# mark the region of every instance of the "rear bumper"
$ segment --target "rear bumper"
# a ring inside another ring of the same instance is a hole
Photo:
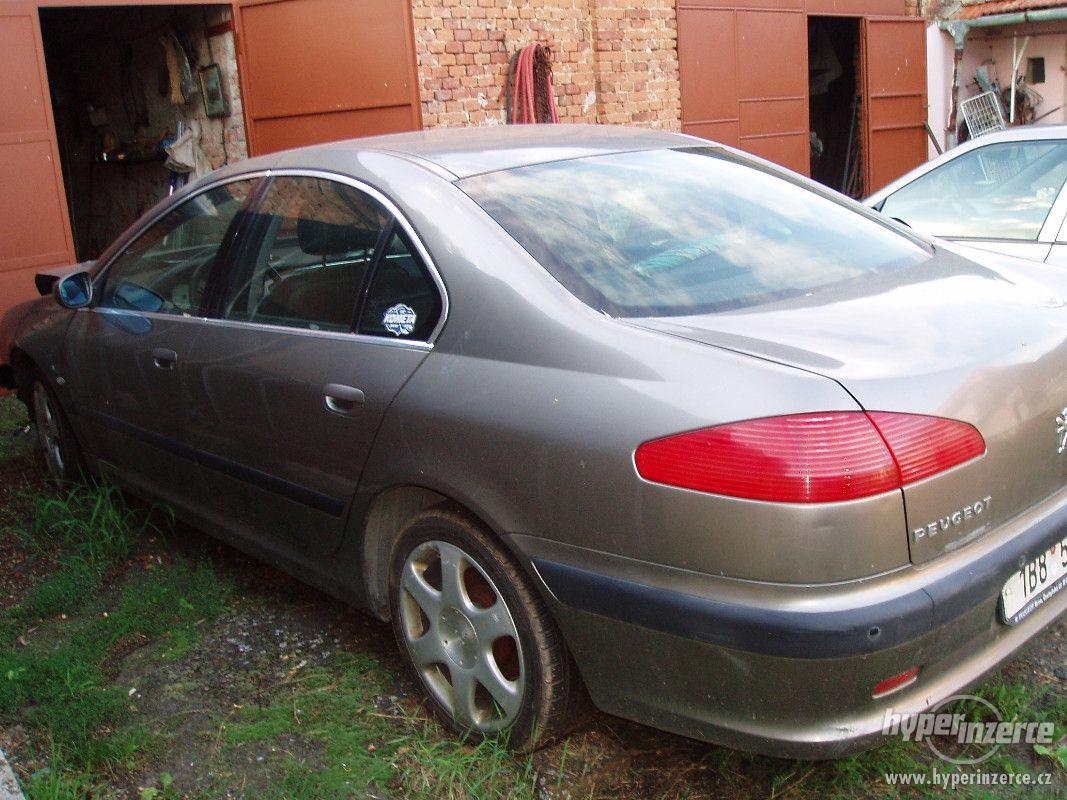
[[[589,553],[554,543],[520,537],[597,705],[605,711],[689,736],[771,755],[804,758],[834,757],[878,744],[886,710],[907,714],[921,711],[972,685],[1067,610],[1067,591],[1060,592],[1014,628],[999,621],[999,591],[1013,572],[1067,532],[1067,493],[1063,493],[969,546],[921,567],[909,567],[881,577],[829,586],[786,586],[729,580]],[[870,695],[877,682],[918,665],[920,679],[906,688],[875,701]]]

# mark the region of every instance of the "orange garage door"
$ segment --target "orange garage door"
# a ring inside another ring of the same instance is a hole
[[[75,260],[58,154],[54,138],[51,111],[36,7],[30,3],[4,2],[0,7],[0,119],[0,315],[17,302],[35,295],[33,276],[39,269],[71,263]]]
[[[927,115],[926,84],[925,20],[921,18],[875,17],[864,19],[864,117],[867,121],[865,132],[867,157],[866,190],[870,194],[927,160],[927,135],[924,127]]]
[[[259,154],[304,144],[421,128],[421,119],[410,4],[405,0],[243,0],[239,10],[238,31],[239,65],[247,120],[250,153]]]

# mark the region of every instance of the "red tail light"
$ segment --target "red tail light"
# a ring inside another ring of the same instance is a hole
[[[985,453],[985,443],[977,429],[967,423],[938,417],[871,411],[868,415],[885,440],[894,456],[901,475],[901,484],[906,485],[941,472]]]
[[[809,503],[844,501],[883,493],[937,473],[982,454],[986,448],[979,432],[969,424],[941,418],[883,412],[840,411],[799,414],[751,420],[708,428],[646,442],[638,447],[635,454],[636,471],[646,480],[704,492],[765,501]]]

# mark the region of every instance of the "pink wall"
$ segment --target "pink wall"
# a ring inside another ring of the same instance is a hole
[[[935,23],[927,27],[927,64],[928,120],[930,127],[943,149],[947,149],[948,143],[946,128],[950,111],[952,76],[954,61],[954,45],[952,37],[944,31]],[[938,154],[931,142],[928,153],[931,158]]]
[[[1017,29],[999,28],[984,30],[972,30],[968,37],[964,55],[964,90],[961,97],[969,97],[979,93],[974,78],[976,68],[989,59],[995,60],[995,67],[990,66],[990,74],[998,76],[1002,86],[1009,85],[1012,66],[1012,32],[1018,33],[1017,42],[1020,50],[1026,35],[1031,35],[1019,67],[1019,74],[1025,74],[1027,57],[1044,57],[1046,78],[1045,83],[1032,86],[1044,99],[1035,112],[1039,116],[1047,112],[1054,112],[1041,121],[1046,123],[1063,122],[1067,119],[1062,108],[1065,102],[1065,76],[1064,67],[1067,62],[1067,22],[1050,22],[1036,25],[1021,26]]]

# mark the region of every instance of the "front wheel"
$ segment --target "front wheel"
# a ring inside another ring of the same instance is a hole
[[[36,430],[37,449],[41,463],[50,480],[61,486],[78,481],[82,477],[81,466],[81,454],[68,422],[54,395],[40,377],[35,377],[30,389],[29,404]]]
[[[437,715],[456,732],[477,738],[502,735],[513,750],[528,750],[557,738],[577,721],[585,697],[572,660],[545,606],[511,556],[490,534],[456,508],[440,506],[419,514],[403,531],[394,550],[390,576],[390,603],[394,632],[407,663],[426,692]]]

